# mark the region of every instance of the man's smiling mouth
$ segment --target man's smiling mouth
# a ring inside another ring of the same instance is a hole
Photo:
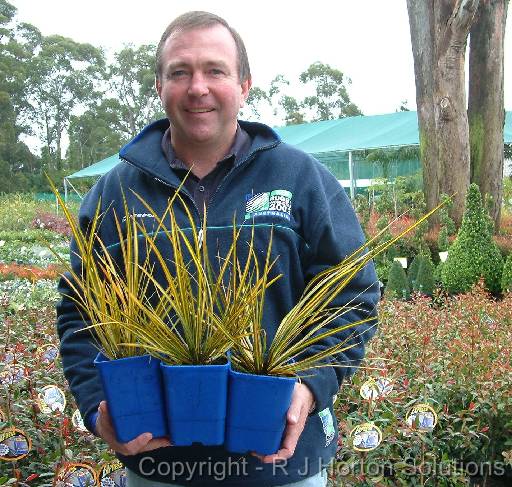
[[[186,111],[190,112],[191,113],[205,113],[210,112],[215,110],[212,108],[199,108],[197,109],[187,109]]]

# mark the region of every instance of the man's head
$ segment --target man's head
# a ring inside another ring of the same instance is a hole
[[[206,152],[221,157],[223,152],[228,150],[235,136],[238,112],[247,98],[251,85],[251,80],[246,52],[240,37],[229,27],[223,19],[205,12],[193,12],[183,15],[170,24],[163,35],[157,51],[157,67],[156,88],[164,109],[170,122],[171,141],[174,148],[181,157],[198,158]]]
[[[222,25],[229,31],[236,45],[239,81],[243,82],[251,79],[250,67],[247,52],[243,41],[237,31],[233,28],[222,18],[214,14],[203,11],[192,11],[181,15],[172,21],[167,27],[162,35],[158,45],[156,53],[155,74],[156,79],[160,80],[162,75],[162,52],[167,39],[171,36],[181,31],[211,27],[217,25]]]

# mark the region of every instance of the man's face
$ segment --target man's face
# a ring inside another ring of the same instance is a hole
[[[167,39],[162,52],[162,71],[156,83],[156,88],[171,126],[171,140],[175,148],[186,147],[188,151],[194,148],[218,148],[231,144],[236,130],[238,111],[243,105],[250,89],[250,80],[239,82],[236,45],[229,31],[222,24],[210,27],[178,32]]]

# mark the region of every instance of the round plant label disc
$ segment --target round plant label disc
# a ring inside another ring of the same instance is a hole
[[[360,394],[363,399],[368,400],[374,400],[385,397],[393,390],[393,384],[388,378],[382,377],[376,380],[373,378],[369,379],[362,384],[360,388]]]
[[[48,385],[43,387],[41,391],[38,395],[38,403],[41,410],[44,414],[50,414],[54,412],[58,411],[62,413],[64,411],[66,404],[66,398],[64,393],[58,386],[54,385]]]
[[[127,482],[126,475],[126,470],[123,465],[119,460],[113,460],[113,461],[104,463],[100,465],[99,474],[98,476],[101,487],[125,487]]]
[[[375,380],[372,378],[367,380],[361,385],[360,390],[360,394],[363,399],[368,400],[374,400],[378,398],[379,392],[377,384]]]
[[[52,344],[48,344],[43,346],[41,354],[41,359],[43,363],[49,363],[54,361],[57,357],[59,352],[57,347]]]
[[[73,414],[71,420],[74,427],[79,431],[86,432],[88,431],[84,424],[83,419],[79,410],[77,409],[76,409]]]
[[[58,471],[54,478],[53,487],[96,487],[98,484],[97,475],[94,469],[91,465],[79,463],[65,463]]]
[[[376,449],[382,441],[382,430],[373,423],[369,422],[360,425],[356,427],[351,431],[350,436],[352,439],[352,443],[354,450],[364,452]]]
[[[406,423],[410,428],[425,432],[431,432],[437,424],[438,419],[437,414],[433,408],[427,404],[421,403],[413,406],[409,411],[406,416]]]
[[[7,365],[0,373],[0,384],[11,385],[19,382],[25,378],[25,373],[23,367],[19,365]]]
[[[13,427],[9,427],[0,431],[0,460],[9,461],[14,461],[19,460],[27,456],[31,448],[31,441],[28,435],[23,431]]]
[[[380,377],[376,382],[379,392],[379,396],[381,397],[385,397],[389,395],[392,391],[394,386],[391,380],[385,377]]]

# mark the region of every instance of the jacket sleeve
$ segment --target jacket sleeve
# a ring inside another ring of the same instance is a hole
[[[354,373],[365,355],[365,343],[375,334],[376,326],[377,306],[380,295],[378,282],[373,263],[369,262],[332,302],[330,306],[335,307],[349,304],[353,306],[357,304],[358,309],[346,313],[325,326],[332,329],[370,317],[375,319],[355,327],[344,330],[323,340],[312,346],[303,355],[308,356],[342,342],[354,346],[330,359],[331,366],[325,366],[306,371],[302,379],[315,395],[316,411],[320,411],[332,404],[333,397],[338,391],[343,379]],[[352,206],[342,187],[331,198],[326,200],[325,208],[317,215],[316,221],[308,233],[311,252],[305,271],[306,282],[322,271],[339,263],[365,242],[364,236]]]
[[[74,292],[67,279],[71,279],[71,275],[67,273],[66,278],[62,277],[59,282],[58,289],[62,296],[61,300],[57,305],[57,329],[60,342],[60,351],[64,373],[82,416],[85,426],[94,434],[95,419],[98,406],[100,402],[104,397],[100,379],[93,362],[98,350],[92,332],[83,330],[89,323],[73,299]],[[70,258],[73,271],[80,275],[82,268],[81,260],[77,253],[75,242],[72,240],[70,248]],[[87,215],[88,204],[84,200],[79,216],[79,221],[82,231],[87,228],[90,220]]]

